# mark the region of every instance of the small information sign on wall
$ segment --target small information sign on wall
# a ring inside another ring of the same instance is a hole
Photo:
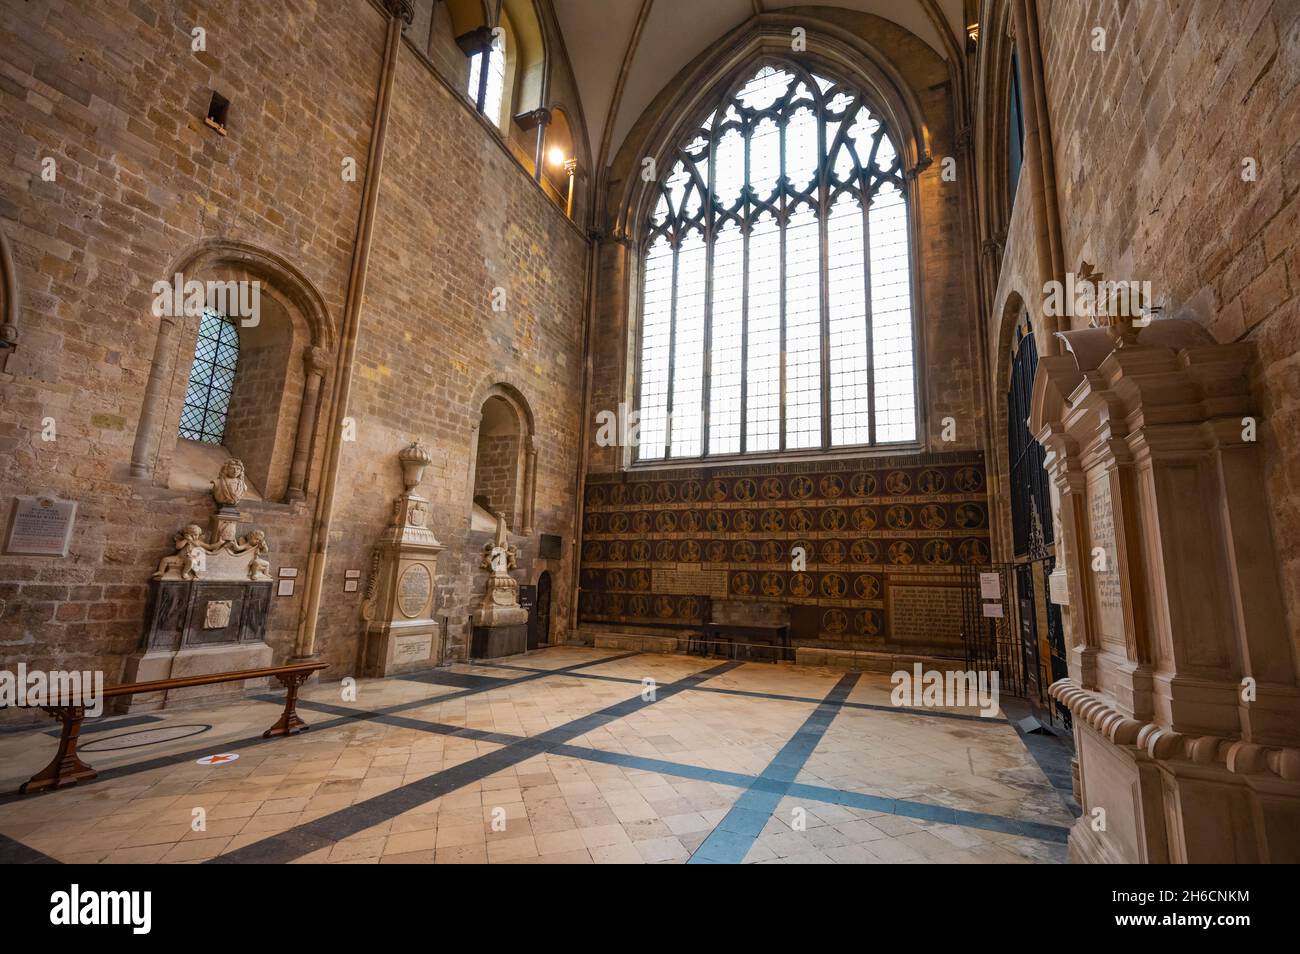
[[[5,549],[7,554],[67,557],[78,502],[46,496],[17,496],[15,500]]]

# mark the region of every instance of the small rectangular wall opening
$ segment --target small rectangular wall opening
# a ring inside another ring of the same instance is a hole
[[[229,101],[214,90],[205,121],[205,123],[222,135],[226,135],[226,125],[229,106]]]

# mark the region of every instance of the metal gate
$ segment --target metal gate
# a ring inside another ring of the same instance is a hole
[[[1049,601],[1045,582],[1054,562],[1049,556],[1042,560],[963,567],[961,575],[963,603],[963,638],[967,668],[976,671],[996,671],[999,675],[999,691],[1026,699],[1042,720],[1066,729],[1071,727],[1069,712],[1047,693],[1051,683],[1067,675],[1062,621],[1059,607]]]
[[[1007,562],[982,565],[968,565],[961,568],[963,611],[963,638],[967,668],[976,671],[996,671],[999,675],[999,691],[1018,696],[1026,696],[1026,676],[1018,639],[1012,625],[1015,618],[1012,601],[1015,566]]]

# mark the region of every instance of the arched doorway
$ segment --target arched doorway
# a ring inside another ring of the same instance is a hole
[[[550,643],[549,639],[551,620],[552,584],[550,572],[543,570],[536,585],[536,598],[534,610],[530,621],[527,648],[531,650]]]

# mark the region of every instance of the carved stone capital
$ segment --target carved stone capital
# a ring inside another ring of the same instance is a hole
[[[330,353],[324,348],[317,346],[312,346],[305,349],[303,353],[304,366],[307,373],[319,375],[323,377],[327,372],[330,360]]]
[[[413,22],[414,10],[414,6],[412,0],[383,0],[384,7],[390,16],[399,18],[403,21],[405,25],[409,25]]]

